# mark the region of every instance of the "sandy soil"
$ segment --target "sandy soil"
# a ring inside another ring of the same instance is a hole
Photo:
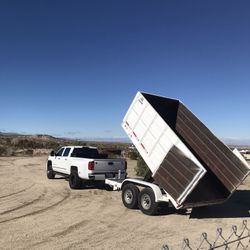
[[[129,210],[124,207],[121,200],[121,193],[116,191],[108,191],[104,189],[91,188],[78,190],[71,190],[66,180],[62,178],[51,180],[46,179],[46,157],[12,157],[10,158],[0,158],[0,181],[1,185],[0,194],[0,249],[160,249],[162,245],[166,243],[173,249],[180,249],[183,238],[188,237],[193,244],[200,242],[200,235],[204,230],[215,239],[216,227],[222,227],[226,232],[230,233],[231,224],[240,225],[244,218],[249,217],[250,201],[250,178],[246,181],[227,203],[220,206],[215,206],[204,209],[195,209],[191,211],[178,211],[163,209],[160,216],[145,216],[138,210]],[[129,161],[128,167],[130,176],[134,175],[133,169],[135,165],[135,161]]]

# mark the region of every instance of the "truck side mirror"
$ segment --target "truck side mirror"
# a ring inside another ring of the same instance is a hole
[[[55,156],[55,152],[52,150],[50,154],[50,156]]]

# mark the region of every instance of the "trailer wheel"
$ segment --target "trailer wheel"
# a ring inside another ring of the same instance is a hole
[[[71,171],[69,178],[69,185],[71,189],[79,189],[81,186],[82,182],[78,175],[77,171],[73,170],[74,171]]]
[[[148,215],[152,215],[156,214],[158,206],[158,202],[155,202],[155,196],[153,190],[150,188],[144,188],[139,194],[139,196],[138,200],[139,200],[138,204],[140,209],[144,214]]]
[[[54,179],[55,175],[54,171],[53,171],[51,163],[48,163],[47,168],[47,178],[50,179]]]
[[[122,199],[124,206],[130,209],[134,209],[138,207],[138,198],[139,190],[137,186],[133,184],[129,183],[131,184],[126,184],[122,189]]]

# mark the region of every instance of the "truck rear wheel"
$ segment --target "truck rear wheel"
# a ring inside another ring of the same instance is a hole
[[[138,204],[140,209],[144,214],[148,215],[152,215],[156,214],[158,206],[158,204],[159,203],[155,202],[155,196],[153,190],[150,188],[145,188],[139,193]]]
[[[129,183],[131,184],[126,184],[122,189],[122,199],[124,206],[130,209],[134,209],[138,207],[138,197],[139,191],[138,187],[133,184]]]
[[[77,171],[73,170],[75,171],[71,171],[69,178],[69,185],[71,189],[79,189],[81,186],[82,182],[78,175]]]

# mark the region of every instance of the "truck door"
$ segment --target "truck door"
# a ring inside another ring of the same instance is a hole
[[[53,163],[53,169],[56,171],[61,172],[63,168],[62,167],[62,156],[65,148],[64,147],[60,149],[56,152],[55,156],[55,160],[54,158],[52,165]]]
[[[71,148],[67,147],[67,149],[66,147],[61,158],[61,167],[62,167],[61,171],[66,174],[69,174],[70,171],[69,170],[70,166],[69,157],[70,159],[69,155]]]

